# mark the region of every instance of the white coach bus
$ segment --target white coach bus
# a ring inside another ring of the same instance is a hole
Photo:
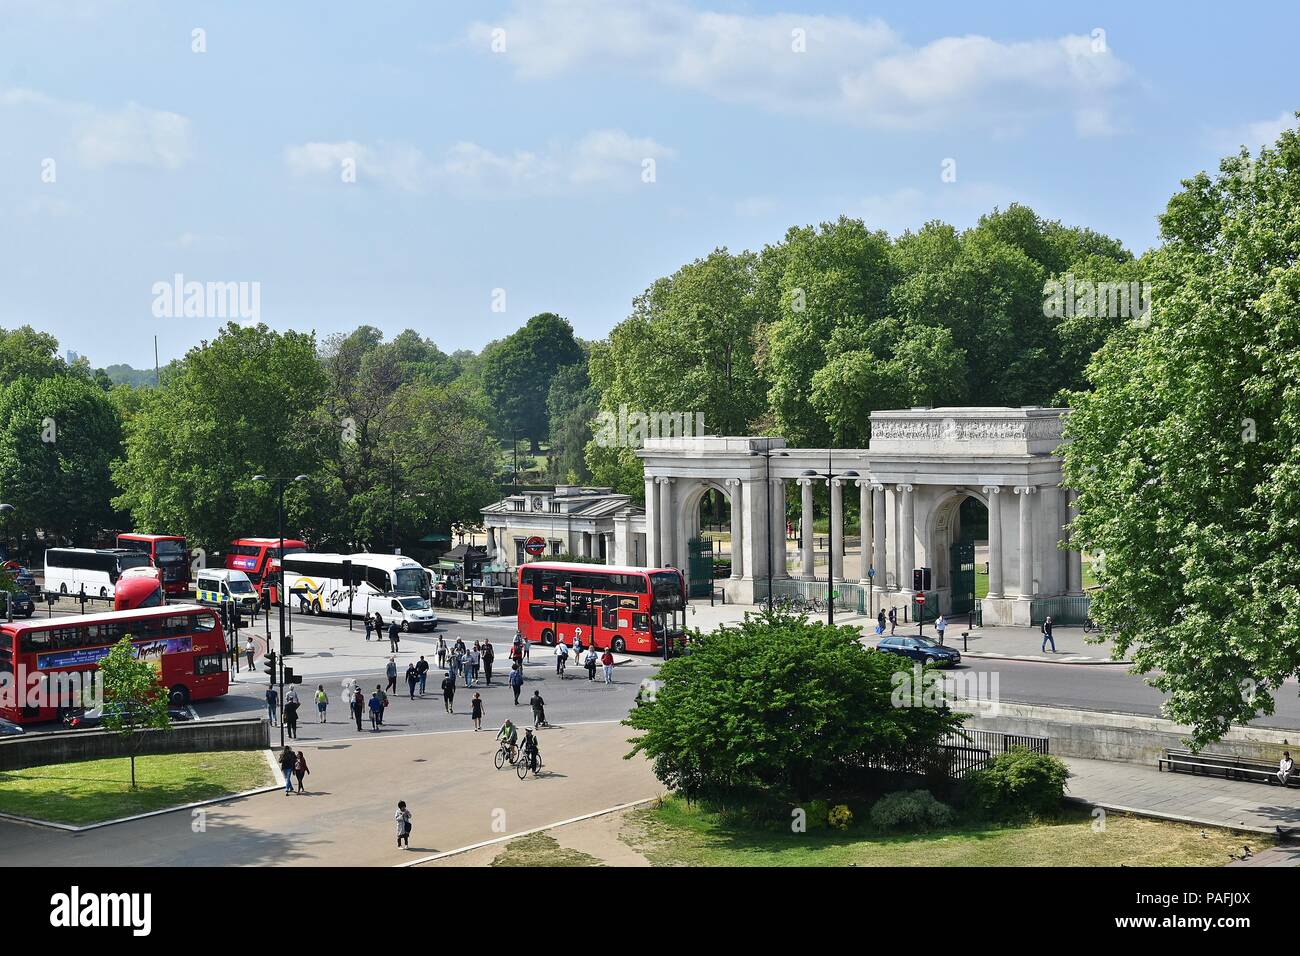
[[[360,553],[348,555],[304,552],[286,555],[281,562],[284,592],[314,614],[348,614],[350,597],[353,613],[360,616],[378,611],[386,621],[397,620],[403,630],[433,630],[438,619],[430,604],[431,573],[411,558],[399,555]],[[344,579],[344,561],[350,561],[355,585],[350,585]]]
[[[150,566],[151,560],[149,554],[123,549],[50,548],[45,553],[44,590],[77,595],[83,588],[87,595],[106,597],[112,596],[116,584],[123,572],[130,568]]]

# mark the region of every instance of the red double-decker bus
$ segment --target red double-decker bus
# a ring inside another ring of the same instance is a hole
[[[263,538],[251,537],[237,539],[230,544],[226,559],[226,568],[245,572],[260,596],[264,582],[269,581],[274,586],[281,556],[279,538]],[[303,540],[286,538],[284,542],[284,554],[304,553],[308,548]],[[278,595],[272,593],[273,601],[278,601]]]
[[[80,707],[93,698],[95,676],[99,663],[122,637],[130,635],[138,657],[153,665],[172,705],[183,706],[192,701],[224,695],[229,691],[228,649],[221,625],[212,609],[191,605],[174,605],[0,624],[0,716],[20,724],[58,720],[63,711]]]
[[[149,555],[151,564],[162,572],[162,587],[167,594],[185,593],[190,588],[190,557],[186,547],[186,540],[183,536],[158,534],[122,533],[117,536],[117,547]]]
[[[655,569],[558,562],[531,562],[519,568],[518,629],[526,640],[551,646],[560,641],[572,645],[580,628],[582,644],[619,651],[662,652],[665,636],[676,642],[681,634],[676,615],[686,609],[685,576],[674,568]]]

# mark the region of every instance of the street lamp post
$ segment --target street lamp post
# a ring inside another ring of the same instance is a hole
[[[279,656],[282,661],[284,654],[293,654],[291,638],[286,641],[285,618],[285,606],[289,598],[284,589],[283,563],[284,559],[284,511],[283,504],[285,489],[290,482],[305,482],[309,477],[303,473],[292,478],[278,477],[269,477],[265,475],[253,475],[253,481],[266,481],[274,483],[277,489],[277,519],[278,523],[280,572],[279,587],[280,594],[279,621]]]
[[[834,625],[834,606],[835,594],[834,590],[835,570],[834,566],[835,550],[834,540],[835,522],[832,517],[828,522],[828,586],[827,619],[828,625]],[[828,492],[832,497],[834,493],[831,489],[834,480],[859,478],[859,473],[852,469],[838,474],[834,472],[832,461],[833,451],[828,449],[828,468],[826,474],[821,474],[811,469],[803,471],[802,478],[824,478],[827,482]]]
[[[770,462],[772,457],[789,457],[788,453],[783,451],[777,452],[770,449],[762,451],[751,451],[750,455],[764,458],[766,463],[765,470],[767,530],[766,540],[767,554],[767,604],[769,612],[774,608],[773,591],[773,571],[771,485]],[[783,557],[784,561],[784,547],[785,541],[783,528]],[[737,544],[733,541],[733,550]]]
[[[0,503],[0,515],[3,515],[5,519],[5,536],[4,540],[6,556],[6,560],[12,560],[12,556],[9,552],[8,545],[9,516],[17,510],[12,504],[6,503]],[[13,595],[7,594],[5,599],[6,605],[6,618],[8,622],[13,622]]]

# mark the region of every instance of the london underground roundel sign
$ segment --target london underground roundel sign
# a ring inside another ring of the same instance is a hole
[[[523,547],[526,553],[533,556],[537,556],[543,554],[545,550],[546,544],[545,540],[539,536],[531,536],[524,542]]]

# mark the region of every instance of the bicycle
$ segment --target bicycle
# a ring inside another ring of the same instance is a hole
[[[501,741],[498,749],[494,757],[494,763],[497,770],[502,769],[507,762],[514,766],[518,759],[518,746],[503,740]]]
[[[525,779],[530,769],[536,777],[541,769],[540,755],[537,753],[524,753],[515,764],[517,774],[520,780]]]
[[[1086,617],[1083,626],[1083,633],[1095,633],[1101,630],[1091,617]]]

